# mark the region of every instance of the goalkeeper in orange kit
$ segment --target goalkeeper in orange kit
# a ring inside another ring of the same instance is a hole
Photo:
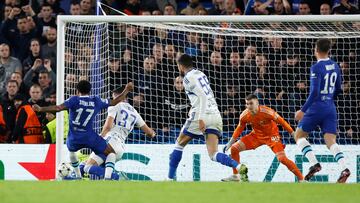
[[[240,162],[240,151],[255,149],[263,145],[268,145],[277,157],[277,159],[289,169],[293,173],[298,177],[299,181],[303,181],[303,176],[295,163],[287,158],[284,151],[285,145],[282,143],[277,124],[279,124],[292,135],[294,131],[288,123],[277,113],[272,109],[268,107],[260,105],[256,95],[251,94],[246,97],[246,110],[244,110],[240,116],[240,120],[238,125],[232,136],[231,140],[228,142],[224,148],[224,152],[231,148],[231,157],[236,161]],[[233,175],[227,178],[222,179],[222,181],[248,181],[247,174],[240,176],[234,168],[233,171]],[[252,126],[252,131],[240,139],[239,141],[235,142],[245,128],[247,123]]]

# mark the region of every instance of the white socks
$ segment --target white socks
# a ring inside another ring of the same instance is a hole
[[[70,161],[75,173],[77,178],[81,178],[82,177],[81,174],[79,166],[78,156],[77,158],[76,152],[70,152]]]
[[[343,153],[340,149],[338,144],[334,143],[336,144],[334,144],[330,146],[330,150],[333,155],[335,159],[339,164],[341,168],[341,170],[343,170],[347,168],[345,162],[344,154]]]
[[[105,172],[104,179],[111,179],[111,176],[113,172],[115,164],[116,157],[115,153],[109,153],[107,157],[105,163]]]
[[[308,159],[312,166],[313,165],[314,165],[318,163],[318,162],[312,149],[309,142],[304,138],[299,138],[296,143],[304,156]]]

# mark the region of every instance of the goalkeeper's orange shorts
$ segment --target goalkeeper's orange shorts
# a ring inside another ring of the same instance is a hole
[[[251,132],[240,139],[242,143],[243,142],[245,144],[246,150],[255,149],[260,146],[265,145],[269,146],[271,149],[275,154],[284,150],[285,149],[285,145],[282,143],[280,135],[266,136],[267,137],[261,136],[261,137],[256,135],[254,132]]]

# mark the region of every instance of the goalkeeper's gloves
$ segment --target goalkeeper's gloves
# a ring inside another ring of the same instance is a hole
[[[292,137],[295,138],[295,132],[294,130],[291,134]]]
[[[233,139],[232,137],[229,142],[224,146],[223,151],[224,153],[229,150],[232,145],[235,141],[234,137]]]

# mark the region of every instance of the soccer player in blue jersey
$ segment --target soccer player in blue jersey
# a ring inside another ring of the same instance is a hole
[[[102,99],[96,96],[90,96],[91,86],[90,82],[83,80],[78,82],[76,87],[78,96],[72,96],[63,103],[63,104],[45,107],[41,107],[37,105],[33,105],[33,109],[38,112],[57,112],[69,109],[69,132],[67,140],[67,146],[70,152],[70,160],[76,174],[77,179],[82,177],[79,168],[79,162],[75,152],[83,148],[89,148],[97,154],[106,154],[105,168],[105,179],[111,179],[111,175],[113,171],[116,157],[114,149],[100,136],[93,130],[93,121],[95,117],[101,110],[115,105],[126,98],[126,96],[133,88],[133,83],[128,83],[125,89],[118,97],[113,100],[107,99]]]
[[[305,180],[310,180],[315,174],[321,170],[321,166],[317,160],[308,141],[306,139],[309,133],[319,125],[324,135],[324,139],[328,148],[332,153],[342,169],[340,176],[337,181],[340,183],[344,183],[350,175],[350,171],[346,166],[344,155],[336,143],[337,125],[337,114],[334,100],[338,94],[342,92],[341,86],[342,80],[340,69],[337,63],[330,59],[328,55],[331,47],[331,41],[327,39],[320,39],[316,42],[315,51],[315,55],[318,62],[311,67],[310,86],[310,93],[305,104],[304,104],[300,110],[295,113],[295,119],[300,121],[296,130],[294,137],[297,144],[305,157],[309,160],[312,165],[309,170],[308,174],[305,176]]]

